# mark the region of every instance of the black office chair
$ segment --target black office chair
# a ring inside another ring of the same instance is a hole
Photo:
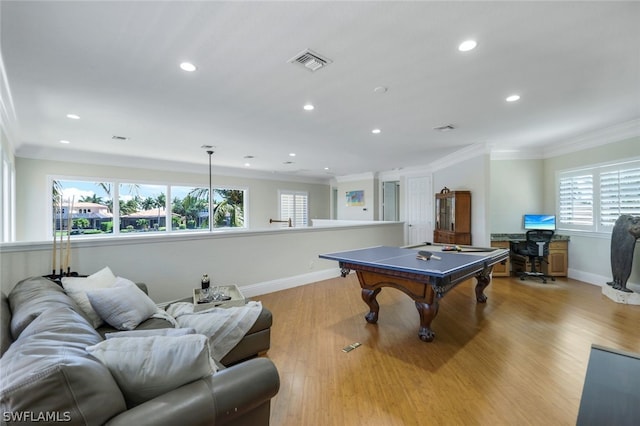
[[[552,281],[555,281],[555,277],[542,273],[542,262],[548,263],[547,258],[549,254],[549,245],[554,234],[554,230],[529,230],[526,234],[526,241],[520,244],[515,250],[517,254],[528,257],[531,265],[531,271],[523,271],[519,273],[520,279],[524,281],[527,277],[540,278],[544,284],[547,282],[547,278],[551,278]],[[538,270],[536,264],[540,265]]]

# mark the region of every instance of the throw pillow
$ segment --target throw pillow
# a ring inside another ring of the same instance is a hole
[[[91,305],[97,314],[106,322],[113,327],[119,330],[133,330],[143,321],[149,318],[159,310],[156,304],[141,290],[133,283],[127,280],[119,278],[116,286],[109,288],[104,288],[87,291],[86,293]]]
[[[101,318],[92,307],[87,297],[86,291],[101,288],[107,288],[113,286],[117,279],[108,266],[99,271],[87,277],[63,277],[61,281],[66,293],[73,299],[90,321],[91,325],[95,328],[99,327],[103,322]]]
[[[10,325],[11,323],[11,315],[10,306],[8,300],[8,298],[3,291],[1,294],[0,323],[1,324],[0,329],[0,357],[4,354],[9,347],[13,341],[11,337]]]
[[[180,336],[192,334],[196,334],[195,329],[191,328],[164,328],[160,329],[137,330],[114,332],[105,334],[106,339],[129,337],[138,337],[161,336]]]
[[[33,426],[46,424],[101,425],[126,409],[126,403],[117,383],[107,367],[86,352],[86,347],[100,343],[102,338],[76,309],[65,306],[50,307],[29,324],[0,360],[0,424],[5,425],[29,424]],[[6,412],[41,415],[40,420],[33,416],[18,418],[5,417]],[[55,413],[61,423],[53,422],[54,418],[44,417],[44,413]],[[57,284],[50,282],[55,286],[62,290]]]
[[[211,359],[206,336],[199,334],[180,336],[168,336],[130,337],[110,339],[86,348],[87,352],[102,362],[110,371],[118,384],[130,407],[144,402],[162,394],[186,384],[215,373],[216,369],[215,365]]]

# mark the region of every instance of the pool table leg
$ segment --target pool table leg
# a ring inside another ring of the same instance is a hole
[[[488,267],[477,275],[476,276],[477,283],[475,287],[476,298],[477,302],[482,303],[486,303],[487,297],[483,292],[486,287],[490,284],[492,267]]]
[[[362,288],[361,295],[364,302],[369,306],[370,310],[365,316],[366,322],[373,324],[377,323],[379,310],[379,305],[376,299],[377,294],[381,291],[381,287],[373,290]]]
[[[425,342],[432,342],[435,337],[435,333],[430,327],[431,323],[437,314],[439,305],[437,300],[433,300],[432,303],[421,302],[415,301],[415,305],[418,311],[420,318],[420,328],[418,334],[420,339]]]

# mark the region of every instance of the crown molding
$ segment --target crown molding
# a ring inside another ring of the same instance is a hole
[[[554,143],[548,145],[542,149],[545,158],[555,157],[616,142],[631,138],[640,136],[640,117],[632,120],[621,123],[605,128],[583,134],[560,143]]]
[[[640,136],[640,118],[638,118],[611,126],[586,133],[549,144],[543,147],[531,148],[515,148],[501,147],[503,148],[492,147],[491,151],[491,160],[518,160],[545,159],[573,153],[625,140],[631,138]]]
[[[432,172],[453,166],[461,162],[483,155],[490,154],[490,148],[488,144],[484,143],[476,143],[456,151],[428,164],[426,167]]]
[[[344,182],[357,181],[361,181],[372,180],[376,178],[377,178],[377,174],[373,172],[368,172],[364,173],[356,174],[340,176],[336,176],[335,179],[338,183]]]
[[[537,160],[545,158],[539,149],[516,149],[500,148],[498,149],[492,149],[490,153],[490,158],[492,161],[511,160]]]
[[[191,173],[208,174],[208,164],[183,162],[139,157],[123,156],[114,154],[96,153],[81,151],[74,151],[51,148],[45,149],[31,145],[22,145],[16,153],[16,157],[40,160],[80,163],[104,166],[125,167],[134,167],[140,169],[170,171],[183,173],[187,171]],[[223,176],[276,181],[294,182],[314,184],[329,184],[329,178],[315,178],[307,176],[301,176],[275,172],[269,172],[241,169],[214,165],[213,169],[214,175]],[[73,157],[73,161],[68,160]]]

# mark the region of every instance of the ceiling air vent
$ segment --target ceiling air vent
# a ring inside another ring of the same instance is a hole
[[[124,141],[129,140],[129,137],[120,136],[116,135],[115,135],[111,137],[113,138],[111,139],[115,140]]]
[[[300,65],[312,72],[316,71],[326,66],[332,62],[331,60],[318,54],[309,49],[306,49],[295,56],[286,62]]]
[[[449,125],[437,126],[439,127],[435,127],[432,129],[436,131],[445,132],[450,131],[455,129],[455,127],[451,124],[447,124]]]

